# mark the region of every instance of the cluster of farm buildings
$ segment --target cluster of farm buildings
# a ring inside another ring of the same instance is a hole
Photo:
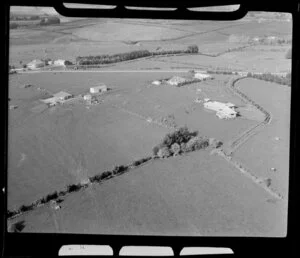
[[[50,106],[54,106],[58,104],[62,104],[68,101],[79,97],[83,97],[83,98],[87,103],[88,104],[97,104],[98,102],[96,98],[98,94],[105,92],[108,90],[107,86],[104,84],[100,84],[100,85],[93,87],[92,86],[89,90],[89,94],[75,96],[67,92],[63,91],[61,91],[52,95],[52,97],[45,99],[41,99],[41,101]]]
[[[30,69],[37,69],[42,68],[46,66],[62,66],[71,65],[72,63],[70,61],[61,59],[54,60],[48,59],[44,60],[36,59],[26,64],[26,67]]]
[[[198,103],[203,103],[204,108],[211,110],[216,112],[216,116],[221,119],[231,119],[237,117],[238,113],[236,110],[236,106],[234,104],[230,103],[224,103],[216,101],[212,101],[208,98],[204,98],[204,100],[202,100],[198,98],[196,101]],[[152,82],[152,84],[156,85],[160,85],[163,83],[165,83],[169,85],[178,86],[191,82],[195,82],[204,81],[209,79],[213,79],[213,77],[209,74],[204,71],[193,71],[193,78],[187,78],[176,76],[171,77],[170,79],[164,80],[157,80]]]

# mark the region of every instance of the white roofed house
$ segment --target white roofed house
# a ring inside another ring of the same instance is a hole
[[[194,74],[194,78],[200,79],[201,80],[205,80],[212,77],[210,76],[212,75],[210,75],[206,73],[203,73],[197,72]]]
[[[204,107],[211,110],[216,111],[216,116],[220,118],[221,119],[228,119],[235,118],[238,114],[238,112],[234,110],[236,106],[234,104],[230,103],[223,103],[216,101],[209,101],[211,100],[205,101],[204,106]]]
[[[59,60],[55,60],[53,63],[54,65],[59,66],[65,66],[65,64],[66,60],[58,59]]]
[[[90,93],[94,93],[93,94],[97,93],[106,92],[108,89],[106,85],[102,83],[103,84],[97,85],[99,86],[91,87],[90,89]]]

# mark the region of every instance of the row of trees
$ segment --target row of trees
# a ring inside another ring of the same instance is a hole
[[[116,166],[110,171],[106,171],[95,175],[90,177],[84,182],[67,185],[63,190],[59,191],[55,191],[39,199],[28,205],[21,205],[18,209],[12,210],[7,210],[7,218],[9,218],[34,209],[39,206],[49,203],[51,201],[57,201],[61,200],[60,198],[68,194],[73,192],[77,192],[82,189],[88,187],[90,183],[99,183],[112,177],[126,172],[151,160],[153,158],[150,156],[148,157],[142,158],[135,161],[130,164],[126,165]]]
[[[291,86],[291,73],[287,73],[286,76],[280,76],[269,73],[258,74],[254,74],[249,72],[247,75],[247,77],[249,77],[258,79],[266,81],[278,83],[279,84]]]
[[[37,15],[27,15],[23,16],[19,15],[11,15],[10,18],[10,20],[14,21],[18,21],[22,20],[22,21],[26,20],[24,21],[29,20],[39,20],[41,17]]]
[[[83,56],[76,57],[76,61],[77,65],[90,65],[107,64],[114,63],[131,60],[140,58],[153,56],[160,55],[178,54],[185,53],[198,53],[199,49],[196,45],[191,45],[185,50],[179,50],[161,51],[151,52],[147,50],[139,50],[130,52],[114,54],[115,55],[108,55],[86,56],[81,57]]]

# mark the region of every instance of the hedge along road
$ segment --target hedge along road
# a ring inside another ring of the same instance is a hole
[[[94,73],[138,73],[136,72],[145,73],[151,72],[154,73],[160,72],[164,73],[167,72],[174,73],[178,73],[187,72],[191,70],[192,69],[178,70],[152,70],[148,69],[150,70],[62,70],[56,71],[44,70],[20,71],[17,73],[62,73],[60,72],[69,73],[77,72]]]

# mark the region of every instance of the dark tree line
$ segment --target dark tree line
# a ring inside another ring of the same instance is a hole
[[[198,53],[198,48],[196,45],[192,45],[187,48],[187,50],[177,50],[161,51],[151,52],[147,50],[139,50],[130,52],[120,53],[112,55],[108,55],[84,56],[80,56],[76,57],[76,64],[79,65],[90,65],[107,64],[114,63],[131,60],[138,59],[138,58],[154,56],[161,55],[177,54],[186,53]]]
[[[286,76],[280,76],[269,73],[258,74],[254,74],[249,72],[247,75],[247,77],[249,77],[258,79],[266,81],[278,83],[279,84],[291,86],[291,73],[287,73]]]

